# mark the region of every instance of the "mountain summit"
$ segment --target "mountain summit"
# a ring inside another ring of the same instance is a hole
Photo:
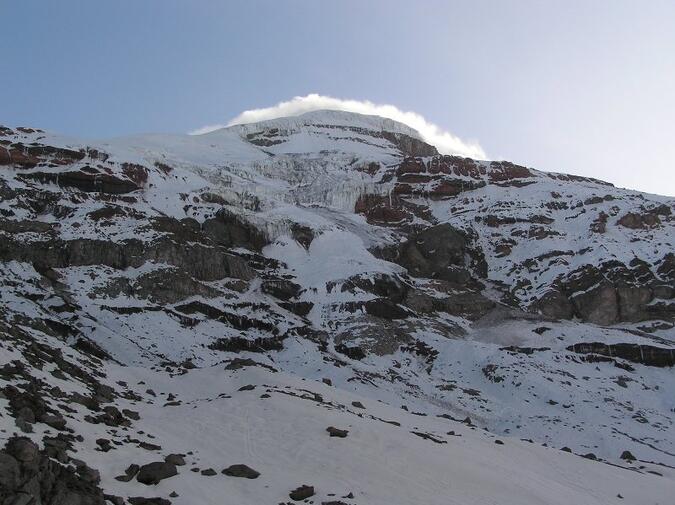
[[[599,180],[541,171],[511,163],[441,155],[408,126],[384,118],[337,111],[317,111],[297,116],[228,127],[203,135],[144,135],[90,142],[23,127],[0,127],[0,448],[0,502],[65,504],[276,503],[309,499],[322,504],[571,503],[664,503],[674,483],[675,247],[675,199],[617,188]]]

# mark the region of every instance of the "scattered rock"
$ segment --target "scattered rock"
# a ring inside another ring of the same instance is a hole
[[[140,420],[140,416],[138,412],[127,409],[123,409],[122,412],[124,415],[130,419],[135,420]]]
[[[636,459],[634,455],[629,451],[628,450],[624,450],[621,455],[620,457],[622,460],[631,461],[635,461]]]
[[[104,498],[107,502],[108,501],[114,505],[124,505],[125,503],[124,499],[122,497],[114,495],[106,494],[104,494]]]
[[[138,447],[151,451],[157,451],[162,449],[163,448],[159,445],[151,443],[145,441],[141,441],[138,445]]]
[[[255,479],[261,474],[244,464],[236,464],[230,466],[222,471],[223,474],[234,477],[238,477],[250,479]]]
[[[129,497],[128,500],[131,505],[171,505],[171,501],[163,498],[157,497],[150,498],[140,497]]]
[[[315,491],[313,486],[303,485],[288,493],[290,498],[295,501],[301,501],[310,497],[314,495]]]
[[[140,466],[136,464],[131,464],[125,471],[125,475],[115,477],[115,481],[116,480],[123,482],[128,482],[132,480],[138,473],[140,469]]]
[[[172,464],[176,466],[184,466],[186,463],[183,455],[179,454],[170,454],[165,457],[165,462]]]
[[[96,444],[98,445],[98,450],[102,451],[103,452],[107,452],[112,449],[111,442],[111,441],[107,439],[100,438],[96,440]]]
[[[331,426],[326,429],[330,436],[331,437],[346,438],[348,434],[348,430],[344,430],[340,429]]]
[[[172,477],[178,474],[176,465],[162,461],[160,462],[154,462],[141,466],[136,478],[138,482],[148,485],[154,485],[165,479]]]

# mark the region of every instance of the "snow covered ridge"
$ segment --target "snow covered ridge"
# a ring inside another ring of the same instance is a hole
[[[274,119],[253,123],[232,126],[224,129],[228,130],[232,129],[247,134],[261,130],[277,129],[288,132],[298,132],[304,129],[325,128],[338,128],[354,130],[359,129],[374,132],[387,132],[403,134],[421,140],[420,134],[415,130],[400,122],[378,116],[367,115],[335,110],[322,110],[305,113],[297,116]]]
[[[440,155],[406,126],[376,117],[321,110],[300,116],[228,128],[203,135],[146,135],[92,142],[63,137],[30,128],[0,127],[0,502],[40,496],[43,503],[135,503],[268,503],[312,501],[331,504],[452,503],[667,503],[674,483],[675,275],[673,199],[621,189],[590,179],[542,172],[512,164]]]

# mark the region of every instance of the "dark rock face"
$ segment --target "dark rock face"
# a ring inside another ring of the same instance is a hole
[[[670,367],[675,366],[675,349],[657,347],[648,345],[629,344],[625,343],[615,344],[606,344],[598,342],[592,342],[590,343],[580,343],[567,347],[567,350],[582,354],[595,354],[608,357],[625,359],[625,360],[649,366],[662,367]]]
[[[563,293],[558,290],[550,290],[535,303],[535,308],[545,316],[557,319],[570,319],[573,317],[575,308],[568,298]]]
[[[403,319],[408,317],[409,313],[394,302],[384,298],[377,298],[366,302],[364,307],[367,314],[384,319]]]
[[[55,184],[63,188],[73,188],[81,191],[110,194],[124,194],[133,192],[139,190],[143,186],[131,179],[126,179],[108,174],[104,173],[89,173],[82,171],[71,171],[67,172],[52,173],[48,172],[33,172],[22,176],[26,179],[35,180],[43,184]],[[144,177],[147,179],[147,172]]]
[[[636,322],[653,319],[673,320],[675,309],[666,299],[672,298],[672,280],[667,278],[668,267],[663,267],[664,275],[657,271],[661,278],[660,280],[645,262],[635,259],[629,266],[615,261],[609,261],[597,266],[587,265],[572,272],[533,304],[533,308],[550,317],[561,319],[568,319],[576,316],[585,321],[601,325],[609,325],[619,322]],[[661,266],[667,265],[668,255],[662,261]],[[657,303],[652,303],[656,297],[665,299]]]
[[[421,140],[404,134],[385,131],[381,131],[382,136],[391,142],[405,154],[409,156],[433,156],[438,155],[437,149]]]
[[[601,283],[591,290],[583,292],[579,294],[572,295],[571,299],[576,311],[584,320],[601,325],[607,325],[612,324],[618,320],[618,300],[615,288],[610,283]]]
[[[366,358],[366,353],[360,347],[356,346],[348,346],[344,344],[339,344],[335,346],[335,350],[340,353],[352,359],[356,360],[360,360]]]
[[[342,285],[341,292],[352,291],[359,289],[364,291],[389,300],[394,303],[400,303],[404,300],[409,288],[405,282],[397,276],[379,273],[372,276],[357,276],[351,277]]]
[[[55,165],[66,165],[80,161],[85,158],[85,152],[44,145],[32,145],[28,146],[18,142],[7,147],[0,147],[0,165],[14,165],[23,168],[30,168],[34,167],[40,163],[48,162]]]
[[[421,277],[437,278],[447,280],[451,282],[456,281],[457,277],[449,266],[464,266],[464,259],[466,247],[466,240],[462,234],[448,224],[444,224],[428,228],[412,237],[405,243],[401,247],[399,262],[413,275]]]
[[[220,338],[208,346],[212,349],[227,352],[258,352],[277,351],[283,349],[283,341],[285,335],[280,336],[262,337],[254,339],[248,339],[244,337],[240,337]]]
[[[229,476],[236,477],[251,479],[255,479],[259,477],[260,473],[247,466],[243,464],[236,464],[230,466],[222,471],[222,473]]]
[[[123,270],[130,267],[138,267],[149,261],[168,264],[181,268],[198,280],[209,281],[221,279],[230,276],[235,277],[251,275],[242,270],[236,258],[224,251],[197,244],[180,244],[166,238],[150,243],[144,243],[133,238],[119,243],[101,240],[79,239],[67,241],[53,240],[42,242],[34,242],[29,245],[21,242],[7,241],[0,246],[0,260],[7,261],[13,260],[37,264],[44,268],[63,268],[71,266],[105,265],[118,270]]]
[[[41,503],[59,505],[73,504],[86,505],[104,505],[104,495],[99,486],[99,476],[97,471],[91,469],[81,462],[77,462],[76,469],[71,466],[66,466],[51,459],[46,450],[41,451],[30,439],[14,437],[9,439],[4,449],[0,451],[0,502],[4,504],[22,504]]]
[[[272,279],[263,281],[261,287],[263,292],[282,300],[286,301],[297,296],[301,290],[301,286],[291,281],[283,279]]]
[[[646,212],[640,213],[630,212],[621,217],[617,222],[618,225],[632,229],[640,229],[651,228],[660,225],[661,221],[659,217],[659,212],[655,212]],[[666,215],[670,215],[670,209],[666,207],[664,208],[668,211]]]
[[[481,294],[473,291],[460,291],[452,294],[446,298],[441,298],[434,301],[434,308],[439,311],[446,312],[453,315],[460,315],[471,320],[476,320],[483,316],[496,306],[495,302],[487,298]]]
[[[158,483],[162,480],[172,477],[178,474],[178,472],[175,465],[164,461],[159,462],[154,462],[141,466],[136,478],[138,482],[148,485],[153,485]]]
[[[265,236],[251,224],[245,221],[239,216],[224,209],[218,211],[215,217],[204,221],[202,229],[207,236],[216,244],[229,247],[241,247],[256,251],[260,250],[269,243]]]
[[[314,306],[312,302],[303,301],[301,302],[284,302],[278,303],[281,307],[299,316],[304,317],[308,315],[311,311]]]

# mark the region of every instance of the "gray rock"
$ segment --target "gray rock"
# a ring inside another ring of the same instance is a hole
[[[7,444],[6,451],[18,461],[22,463],[29,463],[35,461],[38,456],[38,446],[28,438],[12,438]]]
[[[172,477],[178,474],[177,470],[175,465],[163,461],[161,462],[154,462],[141,466],[136,478],[138,482],[148,485],[154,485],[165,479]]]
[[[628,450],[624,450],[621,455],[620,457],[622,460],[631,461],[635,461],[636,459],[634,455],[629,451]]]
[[[115,480],[122,482],[128,482],[132,480],[138,473],[140,469],[140,466],[136,464],[131,464],[125,471],[125,475],[115,477]]]
[[[469,279],[465,276],[457,276],[454,269],[449,269],[450,266],[465,266],[466,239],[460,232],[447,223],[430,227],[413,236],[401,246],[399,262],[414,276],[444,279],[453,282],[465,283]]]
[[[20,482],[20,467],[18,461],[13,457],[3,452],[0,452],[0,489],[13,490],[17,488]]]
[[[331,437],[346,438],[348,434],[348,430],[345,430],[337,428],[331,426],[326,429],[330,436]]]
[[[171,501],[163,498],[157,497],[148,498],[142,497],[129,497],[128,500],[131,505],[171,505]]]
[[[185,460],[183,456],[184,455],[176,454],[170,454],[165,457],[165,461],[174,465],[178,466],[182,466],[186,464]]]
[[[303,485],[288,493],[290,498],[295,501],[300,501],[308,498],[314,495],[315,491],[313,486]]]
[[[261,474],[246,465],[242,464],[235,464],[223,470],[222,473],[226,475],[234,477],[238,477],[250,479],[255,479]]]

